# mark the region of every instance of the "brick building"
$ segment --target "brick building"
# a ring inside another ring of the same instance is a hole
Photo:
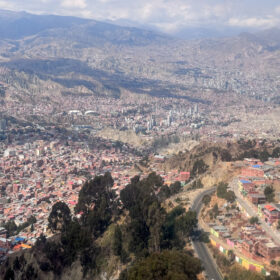
[[[257,193],[249,193],[248,196],[248,200],[252,203],[256,205],[260,204],[264,204],[266,201],[265,195]]]
[[[269,224],[273,224],[273,223],[278,221],[280,218],[280,213],[274,206],[270,205],[265,205],[263,208],[263,212],[265,221],[269,223]]]
[[[241,171],[241,175],[247,177],[264,177],[264,172],[260,167],[259,165],[255,165],[255,166],[243,168]]]
[[[265,243],[266,242],[260,242],[258,248],[258,253],[265,258],[271,260],[269,259],[274,259],[280,256],[280,247],[274,243],[273,242],[269,242]]]

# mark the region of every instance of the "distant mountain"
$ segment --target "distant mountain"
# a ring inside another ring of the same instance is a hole
[[[29,36],[34,35],[40,32],[56,28],[70,28],[75,25],[79,25],[88,23],[91,21],[87,20],[73,17],[64,17],[49,15],[35,15],[29,14],[25,12],[15,12],[0,10],[0,39],[20,39]]]
[[[199,39],[214,38],[219,38],[236,36],[245,31],[243,30],[245,29],[237,28],[219,28],[212,26],[214,27],[188,27],[182,28],[177,31],[174,33],[172,33],[172,35],[178,38],[189,40]]]
[[[0,39],[21,39],[30,36],[39,35],[44,37],[49,36],[72,36],[72,40],[80,40],[93,43],[97,40],[105,42],[109,41],[116,44],[137,44],[142,45],[157,40],[162,40],[168,36],[159,35],[153,32],[130,27],[123,27],[107,23],[73,17],[49,15],[34,15],[23,12],[18,13],[14,12],[0,10]]]
[[[55,100],[55,96],[66,95],[76,96],[85,95],[99,95],[120,97],[124,90],[139,94],[148,94],[161,97],[170,96],[206,103],[215,101],[216,95],[222,93],[227,96],[236,95],[244,95],[254,98],[278,102],[279,85],[280,41],[280,29],[273,29],[255,33],[244,32],[237,36],[227,37],[221,37],[210,29],[193,29],[185,30],[187,37],[214,37],[194,40],[180,40],[160,33],[139,28],[116,25],[109,23],[71,17],[32,15],[24,12],[20,13],[4,11],[0,11],[0,83],[4,84],[10,95],[1,95],[1,98],[28,100],[35,102],[39,99],[52,96],[51,100]]]

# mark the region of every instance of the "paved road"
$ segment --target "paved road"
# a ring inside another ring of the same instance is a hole
[[[208,279],[213,280],[211,279],[217,280],[221,280],[223,279],[218,270],[216,264],[205,245],[203,242],[195,241],[193,242],[194,248],[195,250],[199,258],[200,258],[205,269],[205,272],[208,278]],[[204,195],[213,193],[215,191],[215,187],[205,191],[199,194],[194,201],[191,209],[197,212],[197,215],[201,209],[202,205],[202,199]]]
[[[242,206],[250,217],[257,216],[258,216],[258,214],[251,204],[243,198],[239,191],[238,186],[238,179],[234,179],[229,185],[230,189],[231,187],[235,193],[238,203]],[[279,244],[280,242],[280,233],[268,225],[263,219],[259,217],[259,221],[262,227],[262,228],[266,233],[269,236],[273,239],[276,244]]]

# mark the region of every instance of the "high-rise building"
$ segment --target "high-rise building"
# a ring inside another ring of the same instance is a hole
[[[5,129],[6,131],[7,125],[7,120],[5,119],[1,119],[0,122],[0,130],[4,131]]]
[[[194,107],[194,113],[197,114],[198,112],[198,104],[195,104]]]
[[[156,124],[155,115],[151,115],[151,121],[152,127],[156,126]]]

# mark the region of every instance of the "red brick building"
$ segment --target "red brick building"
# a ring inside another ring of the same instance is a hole
[[[180,172],[179,177],[179,181],[184,182],[189,180],[190,176],[190,172]]]
[[[248,196],[248,200],[252,203],[256,205],[260,204],[264,204],[266,201],[265,195],[257,193],[249,193]]]
[[[263,177],[264,175],[264,171],[259,168],[253,167],[246,167],[241,170],[241,175],[247,177]]]
[[[258,253],[264,257],[265,258],[271,260],[269,259],[274,259],[280,256],[280,247],[274,243],[273,242],[269,242],[265,243],[266,242],[261,242],[258,247]]]
[[[278,221],[280,218],[280,213],[276,208],[271,205],[265,205],[263,209],[263,213],[264,215],[265,221],[271,224],[273,224],[273,223]]]

